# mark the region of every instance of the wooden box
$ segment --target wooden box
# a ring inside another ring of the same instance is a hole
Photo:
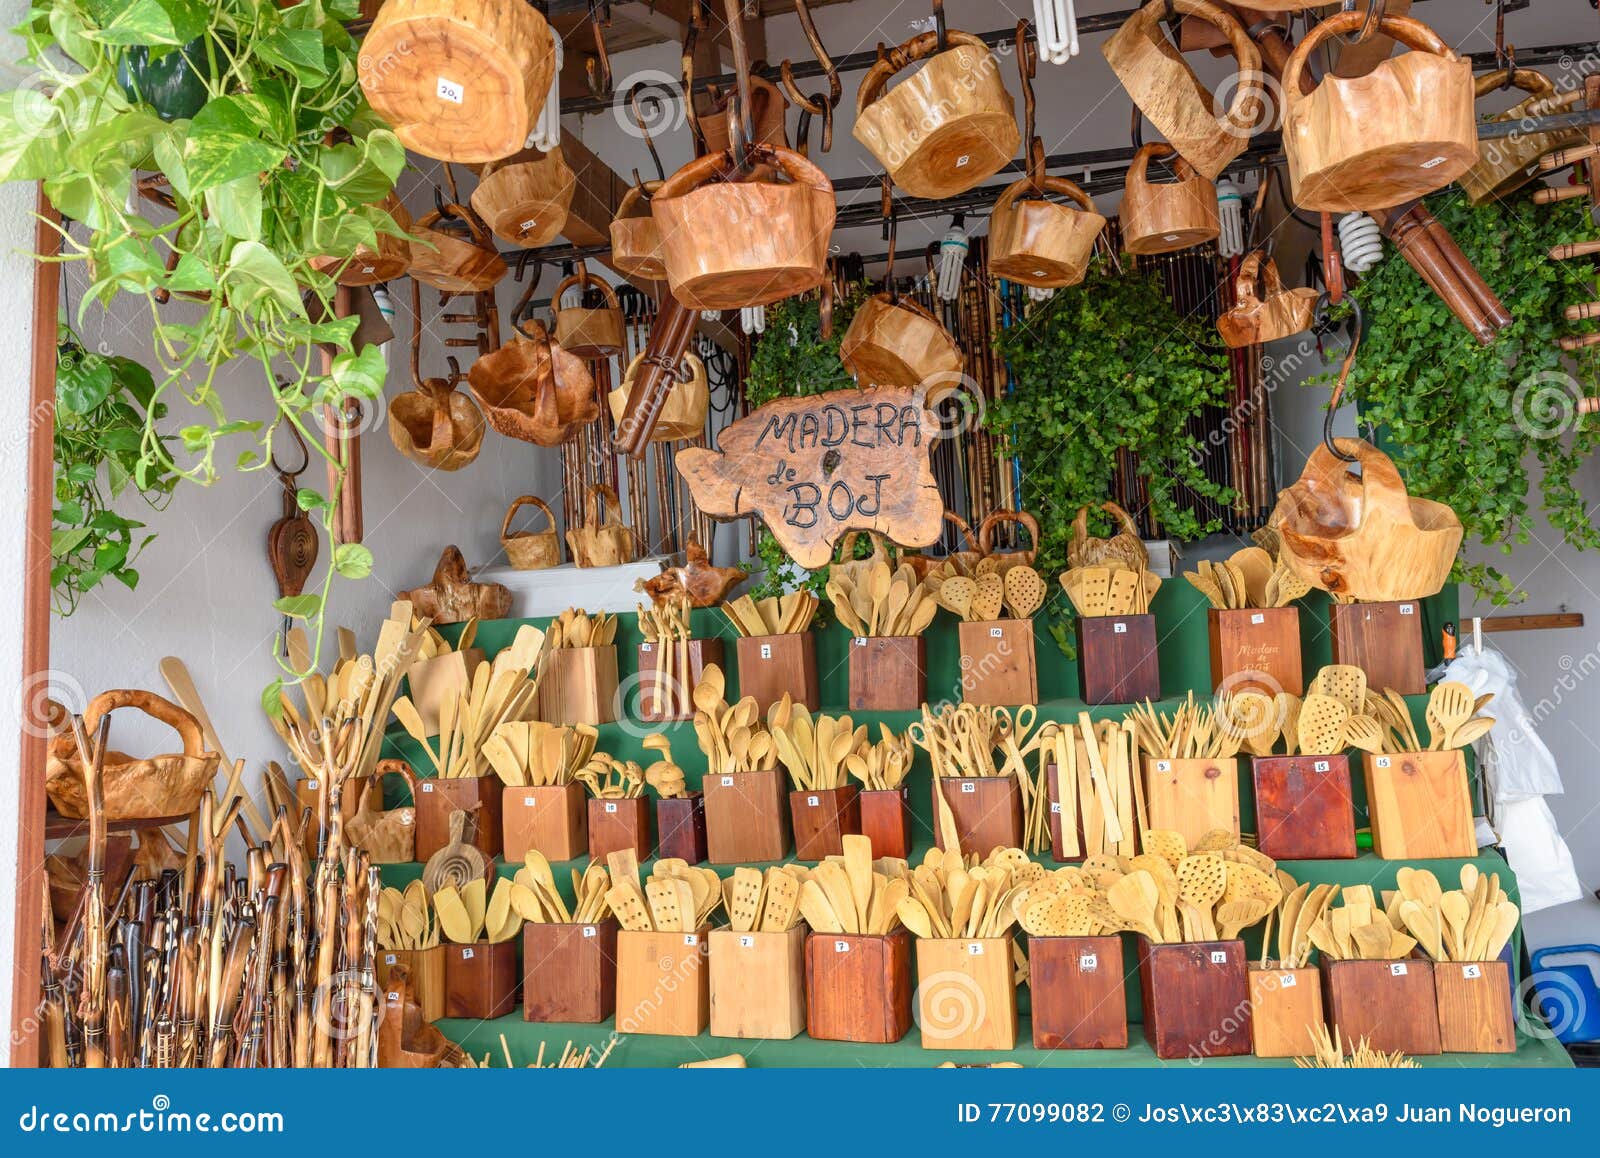
[[[780,767],[768,770],[727,774],[707,775],[702,782],[707,835],[707,860],[714,864],[748,864],[784,860],[790,849],[790,821],[786,798],[785,775]]]
[[[860,832],[871,840],[872,854],[875,859],[884,857],[909,859],[912,849],[912,817],[908,785],[903,784],[897,789],[861,791],[858,796],[860,815]]]
[[[612,852],[631,848],[639,862],[647,861],[652,853],[650,801],[644,796],[620,799],[591,798],[588,802],[589,855],[591,860],[602,861]]]
[[[1080,697],[1088,704],[1128,704],[1161,698],[1156,619],[1152,613],[1145,615],[1078,617],[1075,622],[1077,642]]]
[[[1436,962],[1433,966],[1441,1049],[1444,1053],[1514,1053],[1517,1047],[1515,1023],[1511,1001],[1510,969],[1504,960],[1481,962]]]
[[[1332,603],[1329,608],[1333,663],[1359,667],[1366,673],[1369,687],[1376,689],[1392,688],[1403,695],[1423,694],[1426,690],[1421,604],[1415,601],[1346,604]]]
[[[1378,755],[1363,754],[1362,761],[1374,854],[1385,859],[1470,858],[1478,853],[1471,794],[1463,753],[1459,750]]]
[[[469,648],[464,651],[448,652],[413,664],[407,673],[409,695],[428,735],[436,735],[439,730],[440,708],[446,697],[459,698],[469,696],[474,672],[486,659],[484,651],[478,648]]]
[[[714,665],[720,668],[724,667],[724,648],[722,639],[704,638],[686,640],[684,646],[676,648],[669,665],[671,681],[664,680],[658,690],[656,675],[661,657],[660,646],[649,642],[639,643],[637,651],[637,699],[633,714],[641,721],[660,722],[692,719],[694,715],[692,693],[706,667]]]
[[[1326,1013],[1330,1029],[1337,1029],[1347,1051],[1365,1036],[1373,1049],[1383,1052],[1399,1050],[1416,1057],[1441,1053],[1440,1025],[1432,962],[1415,957],[1396,961],[1374,960],[1332,960],[1325,958],[1321,961]]]
[[[934,791],[941,791],[953,814],[956,829],[963,851],[986,856],[995,847],[1020,847],[1023,837],[1023,812],[1020,785],[1014,775],[989,777],[933,778]],[[933,822],[936,846],[944,848],[936,800]]]
[[[708,925],[693,933],[620,930],[617,936],[616,1028],[619,1032],[675,1036],[696,1036],[705,1031],[709,1022],[709,970],[706,964]]]
[[[445,952],[445,1017],[488,1020],[509,1015],[515,1010],[520,988],[517,964],[517,948],[515,939],[497,943],[482,941],[469,945],[446,944],[442,946]]]
[[[618,685],[618,664],[615,644],[591,648],[557,648],[546,652],[538,693],[540,720],[559,725],[589,724],[598,725],[615,720]]]
[[[1147,937],[1138,936],[1139,971],[1145,1035],[1158,1058],[1169,1060],[1248,1055],[1251,1051],[1250,995],[1247,972],[1248,962],[1242,940],[1190,943],[1152,944]]]
[[[580,783],[523,787],[504,787],[502,795],[503,856],[507,862],[522,862],[528,850],[536,850],[552,861],[566,861],[585,855],[588,849],[587,793]]]
[[[1032,1041],[1036,1049],[1122,1049],[1128,1047],[1129,1037],[1124,988],[1122,939],[1118,936],[1077,937],[1031,936],[1028,940]]]
[[[861,813],[856,785],[844,785],[837,788],[812,791],[790,791],[789,796],[796,859],[819,862],[829,856],[843,855],[842,839],[844,835],[859,834],[861,827]]]
[[[386,992],[391,968],[402,967],[408,971],[414,997],[426,1021],[434,1021],[445,1016],[445,983],[446,945],[436,945],[427,949],[379,950],[376,956],[376,978],[379,991]]]
[[[1304,691],[1301,660],[1298,608],[1293,607],[1266,609],[1208,610],[1209,641],[1213,689],[1238,692],[1250,689],[1263,691],[1270,697],[1282,690],[1300,696]]]
[[[854,637],[848,649],[849,706],[851,711],[914,711],[925,702],[927,693],[926,666],[926,639],[921,635],[893,637]]]
[[[812,933],[806,940],[805,961],[808,1036],[817,1039],[879,1044],[899,1042],[912,1027],[911,935],[904,927],[885,935],[824,934]]]
[[[957,626],[959,632],[962,698],[969,703],[1000,706],[1036,705],[1039,699],[1034,627],[1031,619],[1004,619],[992,621],[963,621]]]
[[[813,633],[807,631],[782,635],[740,637],[736,643],[739,695],[753,697],[763,718],[770,706],[788,693],[796,704],[814,712],[820,710],[820,690]]]
[[[1239,770],[1236,759],[1217,760],[1146,758],[1144,762],[1146,808],[1150,829],[1181,831],[1191,848],[1209,831],[1227,829],[1237,836],[1240,830]]]
[[[1305,1057],[1314,1054],[1318,1028],[1324,1025],[1323,1002],[1319,971],[1314,967],[1291,969],[1267,968],[1251,965],[1249,973],[1253,1054],[1265,1058]]]
[[[1014,1050],[1017,1037],[1017,1005],[1010,936],[978,939],[918,938],[916,942],[918,1021],[922,1048],[941,1050]]]
[[[459,810],[469,813],[470,841],[491,860],[501,853],[503,836],[502,792],[504,783],[495,775],[476,777],[418,779],[415,805],[416,829],[415,845],[417,862],[423,862],[449,842],[449,819],[452,812]]]
[[[710,1009],[710,1034],[715,1037],[792,1039],[806,1027],[806,1004],[804,988],[806,927],[800,922],[785,932],[738,932],[725,928],[713,930],[709,935]]]
[[[532,1022],[562,1022],[597,1023],[611,1017],[615,1010],[616,992],[618,922],[610,917],[591,924],[527,922],[523,930],[523,970],[522,995],[524,1020]]]
[[[656,802],[658,847],[660,857],[681,859],[692,865],[705,861],[707,856],[707,827],[704,798],[700,792],[694,792],[684,797],[660,798]]]
[[[1258,850],[1276,860],[1351,859],[1357,855],[1351,782],[1347,755],[1257,757],[1252,760]]]

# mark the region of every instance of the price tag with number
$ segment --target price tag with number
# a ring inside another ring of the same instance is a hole
[[[1390,972],[1392,976],[1397,977],[1406,976],[1408,973],[1408,965],[1403,962],[1394,962],[1390,964]]]
[[[441,76],[437,78],[436,92],[439,99],[456,104],[462,104],[464,100],[464,85]]]
[[[1228,955],[1226,951],[1218,950],[1214,950],[1210,952],[1210,959],[1212,964],[1219,965],[1227,964],[1228,960]]]
[[[760,647],[760,658],[764,660],[770,660],[772,657],[772,649],[770,644],[762,644]]]
[[[851,948],[850,942],[837,939],[834,943],[834,952],[841,953],[849,952]]]
[[[960,786],[960,791],[964,794],[974,794],[977,786],[969,781],[963,781]]]
[[[1462,968],[1462,977],[1469,980],[1482,978],[1482,967],[1478,964],[1465,964]]]
[[[616,802],[612,801],[608,801],[604,803],[604,811],[608,814],[615,814],[618,810],[618,806]]]
[[[984,954],[984,945],[980,942],[969,942],[967,948],[968,955],[978,956]]]
[[[749,935],[740,935],[738,942],[742,948],[753,948],[755,944],[755,940],[753,936]]]
[[[1291,971],[1283,971],[1280,976],[1279,985],[1280,989],[1296,987],[1298,983],[1297,975]]]
[[[1091,953],[1080,954],[1078,965],[1081,973],[1089,973],[1096,972],[1098,968],[1098,958],[1097,954]]]
[[[1126,622],[1118,621],[1113,623],[1112,628],[1114,634],[1126,634],[1128,629]]]
[[[597,931],[595,927],[591,925],[585,925],[582,930],[582,936],[585,938],[592,938],[597,935]]]

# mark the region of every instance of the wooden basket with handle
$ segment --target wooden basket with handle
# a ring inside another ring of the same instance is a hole
[[[470,398],[456,391],[446,378],[430,378],[419,381],[414,388],[395,397],[389,406],[388,429],[392,443],[401,454],[413,461],[436,470],[456,471],[472,463],[480,453],[485,431],[484,416]]]
[[[1175,252],[1216,239],[1221,231],[1215,186],[1195,170],[1171,145],[1159,142],[1144,145],[1136,152],[1127,174],[1120,216],[1124,251],[1138,256]],[[1158,184],[1149,180],[1148,169],[1151,159],[1171,157],[1176,182]]]
[[[1307,287],[1285,289],[1274,260],[1259,249],[1251,252],[1241,265],[1235,281],[1236,304],[1218,319],[1218,329],[1227,345],[1236,348],[1262,344],[1306,331],[1311,327],[1319,292]]]
[[[1244,151],[1265,109],[1261,53],[1238,20],[1208,0],[1150,0],[1102,45],[1102,52],[1135,104],[1196,171],[1213,181],[1235,157]],[[1165,15],[1173,11],[1206,22],[1224,35],[1235,57],[1238,84],[1226,114],[1217,116],[1215,97],[1202,85],[1181,52],[1169,40],[1160,25]]]
[[[486,231],[473,213],[458,205],[450,204],[444,212],[432,211],[416,222],[411,231],[409,271],[413,279],[449,294],[475,293],[490,289],[506,276],[509,268],[490,242]],[[447,216],[463,224],[470,236],[466,238],[435,227]]]
[[[563,349],[580,358],[592,360],[608,358],[624,349],[624,319],[616,293],[606,281],[589,276],[585,263],[580,262],[575,272],[560,283],[553,292],[551,299],[556,343]],[[564,292],[577,285],[585,296],[592,290],[598,290],[605,303],[595,307],[583,305],[561,307],[560,302]]]
[[[1581,128],[1548,133],[1516,133],[1508,137],[1481,141],[1478,160],[1459,180],[1473,206],[1504,197],[1538,177],[1537,161],[1550,152],[1584,144],[1586,139]],[[1530,95],[1507,110],[1490,118],[1494,122],[1519,121],[1563,112],[1580,93],[1559,94],[1548,76],[1533,69],[1498,70],[1476,78],[1475,92],[1478,99],[1510,86]]]
[[[1448,578],[1463,536],[1463,527],[1454,512],[1442,503],[1411,497],[1389,456],[1360,439],[1337,439],[1334,447],[1358,461],[1362,471],[1358,477],[1323,444],[1314,449],[1299,480],[1282,492],[1269,524],[1279,532],[1280,556],[1301,578],[1322,590],[1374,602],[1421,599],[1436,593]]]
[[[703,361],[693,353],[685,353],[677,377],[649,441],[661,442],[696,439],[704,433],[709,405],[709,388]],[[614,422],[621,424],[629,397],[635,388],[646,355],[642,352],[630,362],[621,385],[608,394],[608,403]]]
[[[511,608],[511,591],[501,584],[472,582],[462,551],[450,544],[442,553],[430,584],[400,593],[399,599],[411,601],[416,614],[431,619],[435,626],[464,622],[471,619],[488,620],[506,618]]]
[[[1302,39],[1286,65],[1281,84],[1285,106],[1283,134],[1295,204],[1312,211],[1344,212],[1396,206],[1444,187],[1466,173],[1478,159],[1471,62],[1454,52],[1428,26],[1410,17],[1383,17],[1378,29],[1413,50],[1382,62],[1368,75],[1350,78],[1329,75],[1309,94],[1301,93],[1301,77],[1313,52],[1333,34],[1352,32],[1364,26],[1364,12],[1338,12],[1315,25]]]
[[[83,713],[84,730],[92,736],[103,717],[120,708],[133,708],[174,729],[181,742],[181,752],[138,758],[108,749],[103,767],[104,813],[107,822],[186,815],[195,810],[219,763],[220,755],[206,751],[202,731],[195,717],[177,705],[150,691],[120,688],[100,693],[89,702]],[[58,812],[69,819],[84,819],[89,815],[82,760],[71,731],[58,733],[50,740],[46,768],[46,793]]]
[[[467,374],[469,386],[490,425],[501,435],[542,446],[558,446],[575,438],[579,429],[599,417],[593,381],[585,362],[551,339],[543,323],[533,320],[518,320],[519,333],[510,343],[475,360]]]
[[[1116,502],[1108,500],[1100,504],[1100,509],[1113,517],[1121,528],[1112,537],[1103,539],[1091,537],[1088,532],[1089,507],[1080,507],[1076,514],[1067,551],[1068,566],[1075,568],[1105,565],[1125,567],[1140,572],[1148,567],[1149,557],[1137,525],[1129,513]]]
[[[418,785],[411,768],[403,759],[386,759],[378,762],[372,776],[363,779],[356,810],[346,824],[345,831],[351,846],[364,850],[373,864],[409,863],[415,860],[415,805],[383,810],[383,781],[386,775],[395,774],[405,780],[414,802]]]
[[[756,142],[781,147],[788,147],[786,128],[787,101],[777,85],[760,76],[751,76],[750,81],[751,106]],[[730,148],[729,118],[735,116],[734,87],[714,100],[710,108],[697,115],[707,153],[718,153]]]
[[[859,87],[853,136],[880,162],[898,186],[914,196],[935,199],[949,197],[972,188],[1004,167],[1016,153],[1020,140],[1013,102],[1000,74],[999,63],[981,39],[966,32],[949,30],[942,45],[939,32],[922,33],[896,48],[884,50]],[[916,73],[885,93],[889,80],[917,61],[926,61]]]
[[[311,263],[318,271],[334,276],[340,285],[354,287],[375,285],[393,280],[406,273],[411,259],[410,241],[405,237],[379,230],[376,235],[376,247],[360,242],[349,256],[328,256],[313,259]],[[408,234],[413,227],[411,217],[397,196],[392,193],[367,211],[386,214],[400,231]]]
[[[553,37],[546,20],[532,5],[504,0],[386,0],[363,39],[359,59],[359,77],[368,101],[408,149],[436,159],[471,163],[493,161],[521,150],[542,109],[555,68]]]
[[[978,548],[981,556],[974,568],[977,573],[996,571],[1002,574],[1014,566],[1031,566],[1036,557],[1040,541],[1040,528],[1037,519],[1029,512],[1018,510],[995,510],[985,517],[978,529]],[[1029,545],[1026,549],[1004,552],[995,550],[996,531],[1006,524],[1013,524],[1022,528],[1028,536]]]
[[[942,517],[956,527],[966,547],[940,556],[931,556],[920,552],[904,551],[899,561],[912,567],[919,579],[925,579],[930,573],[948,566],[953,574],[971,577],[983,555],[975,542],[971,526],[955,512],[947,510]]]
[[[962,374],[964,355],[949,332],[930,312],[913,299],[890,292],[870,295],[856,311],[840,345],[839,358],[862,386],[914,387],[928,381],[947,381]]]
[[[525,571],[543,569],[560,564],[560,540],[555,517],[550,507],[538,496],[524,495],[514,500],[505,513],[500,533],[500,540],[512,569]],[[544,514],[549,528],[539,532],[511,532],[510,527],[513,517],[520,508],[531,504]]]
[[[524,149],[507,158],[483,166],[478,185],[470,197],[471,206],[492,232],[512,245],[532,248],[554,241],[564,227],[577,180],[558,147],[545,153],[535,148]]]
[[[660,231],[651,211],[650,200],[661,187],[663,181],[648,181],[632,185],[623,196],[609,230],[612,249],[612,263],[619,271],[628,276],[657,281],[667,277]]]
[[[615,566],[631,561],[634,555],[632,532],[620,520],[620,499],[612,487],[603,483],[590,484],[585,500],[585,518],[582,526],[568,529],[567,542],[575,564],[580,568]],[[603,496],[607,504],[603,521],[596,496]]]
[[[736,167],[730,153],[707,154],[684,165],[667,180],[652,199],[652,211],[660,233],[666,274],[671,292],[686,308],[706,310],[734,309],[771,303],[815,288],[823,281],[836,211],[833,185],[821,169],[793,150],[757,144],[750,151],[750,161],[776,170],[772,179],[726,180]]]
[[[1079,284],[1085,276],[1097,241],[1107,220],[1096,212],[1093,200],[1075,182],[1063,177],[1043,175],[1036,190],[1028,177],[1009,185],[996,202],[990,219],[989,267],[992,274],[1030,287],[1059,288]],[[1041,194],[1055,194],[1067,197],[1075,206],[1048,201]]]

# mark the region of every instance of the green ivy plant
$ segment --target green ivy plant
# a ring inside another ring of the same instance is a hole
[[[133,479],[142,491],[169,473],[206,484],[217,476],[216,454],[231,436],[249,439],[232,469],[264,468],[276,425],[290,423],[322,454],[323,438],[305,428],[318,408],[348,396],[370,401],[381,394],[385,368],[378,349],[352,349],[356,318],[335,319],[329,256],[339,260],[397,226],[378,206],[405,165],[404,148],[368,107],[358,81],[356,44],[343,24],[357,16],[357,0],[307,0],[283,6],[273,0],[38,0],[16,32],[25,44],[29,82],[0,96],[0,181],[39,180],[53,205],[79,228],[63,231],[63,259],[86,262],[91,280],[82,307],[143,299],[156,360]],[[283,614],[306,620],[320,646],[327,590],[335,575],[358,579],[371,571],[371,555],[360,544],[340,544],[319,590],[278,603]],[[275,414],[269,423],[243,419],[218,385],[224,366],[236,383],[249,366]],[[157,428],[157,415],[181,402],[202,418],[178,429],[175,448]],[[330,525],[335,498],[303,490],[300,505]],[[328,373],[321,369],[318,346],[334,351]],[[168,296],[189,298],[177,313],[162,304]],[[160,185],[141,184],[140,174],[160,174]]]
[[[1470,537],[1508,554],[1531,536],[1529,462],[1539,462],[1539,505],[1568,547],[1581,550],[1600,547],[1600,536],[1574,478],[1596,448],[1600,425],[1578,415],[1577,400],[1594,393],[1596,352],[1564,354],[1557,339],[1575,330],[1562,318],[1565,307],[1594,298],[1593,269],[1588,263],[1550,261],[1549,248],[1593,236],[1586,213],[1576,202],[1535,207],[1525,195],[1474,207],[1458,194],[1433,198],[1428,206],[1501,299],[1514,321],[1489,347],[1480,346],[1408,263],[1392,252],[1356,288],[1367,326],[1349,384],[1365,422],[1378,430],[1415,494],[1451,505]],[[1514,582],[1491,564],[1458,561],[1455,575],[1500,605],[1522,597]]]
[[[1037,565],[1050,575],[1064,568],[1073,514],[1082,506],[1096,507],[1110,497],[1119,452],[1134,455],[1156,518],[1172,538],[1194,540],[1218,530],[1219,522],[1203,520],[1178,501],[1182,487],[1224,505],[1233,500],[1232,490],[1207,478],[1200,464],[1203,447],[1187,428],[1197,409],[1225,403],[1229,380],[1226,356],[1215,347],[1215,336],[1197,322],[1176,316],[1157,273],[1117,273],[1097,266],[1080,286],[1061,290],[1000,335],[999,348],[1013,375],[1014,389],[991,404],[985,421],[1021,465],[1023,506],[1039,515],[1042,529]]]

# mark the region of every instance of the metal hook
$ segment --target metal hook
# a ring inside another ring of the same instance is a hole
[[[1323,427],[1323,444],[1326,450],[1338,460],[1348,463],[1356,462],[1357,458],[1338,449],[1333,436],[1333,423],[1357,355],[1365,328],[1364,312],[1354,293],[1345,292],[1344,300],[1351,308],[1353,315],[1350,331],[1350,342],[1324,416]],[[1318,298],[1313,315],[1313,329],[1324,328],[1330,325],[1329,312],[1333,304],[1330,293],[1325,292]]]
[[[897,243],[897,219],[892,194],[892,185],[889,177],[886,172],[881,179],[881,211],[884,219],[883,236],[887,243],[885,283],[891,303],[898,303],[898,295],[894,277],[894,272]]]
[[[309,450],[298,428],[293,422],[288,422],[287,427],[294,441],[301,451],[302,461],[299,467],[291,471],[283,467],[279,462],[276,455],[276,439],[273,440],[269,454],[269,460],[274,470],[282,479],[289,480],[297,477],[309,467]]]
[[[652,138],[645,124],[645,119],[640,109],[639,102],[639,90],[651,87],[650,82],[640,81],[631,86],[627,93],[626,99],[630,113],[647,147],[657,175],[657,180],[665,180],[664,168]],[[637,170],[635,170],[635,184],[642,184],[638,178]]]
[[[1362,26],[1352,37],[1342,33],[1337,36],[1343,45],[1352,46],[1365,43],[1377,35],[1386,16],[1386,0],[1368,0],[1365,16]],[[1355,8],[1355,0],[1343,0],[1342,12],[1352,12]]]
[[[942,53],[948,48],[948,42],[947,23],[944,11],[943,0],[933,0],[933,12],[935,27],[937,51]],[[1168,0],[1169,7],[1172,0]]]
[[[1135,102],[1131,109],[1131,135],[1133,148],[1136,152],[1142,148],[1144,144],[1142,129],[1143,116],[1139,107]]]

